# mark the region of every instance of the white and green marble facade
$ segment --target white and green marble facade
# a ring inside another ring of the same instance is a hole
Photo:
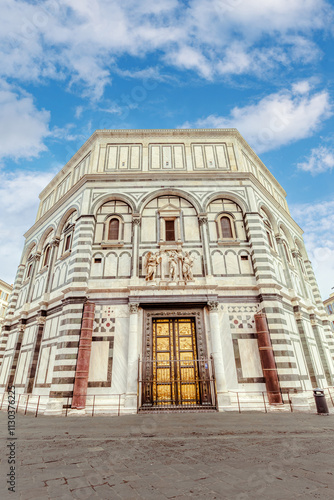
[[[228,392],[265,391],[253,315],[258,311],[266,312],[281,389],[301,394],[315,387],[329,387],[334,385],[334,338],[328,323],[313,271],[304,246],[301,229],[290,216],[283,189],[235,129],[211,130],[97,130],[42,192],[36,223],[29,229],[2,333],[0,348],[0,392],[4,392],[10,380],[16,387],[16,393],[49,396],[48,411],[59,411],[72,395],[84,303],[88,299],[95,303],[95,316],[87,395],[102,395],[116,402],[120,394],[122,411],[133,412],[137,410],[137,365],[145,350],[144,313],[155,307],[189,310],[201,309],[207,354],[213,354],[216,362],[218,398],[221,410],[228,406]],[[186,283],[180,278],[170,282],[165,250],[171,247],[189,252],[194,261],[193,280]],[[145,280],[144,257],[151,251],[164,253],[153,282]],[[172,245],[164,241],[164,218],[172,214],[176,222],[176,242]],[[222,213],[229,214],[233,223],[233,238],[226,240],[220,234],[218,221]],[[119,240],[108,241],[107,224],[112,215],[120,220]],[[66,238],[71,242],[66,250]]]

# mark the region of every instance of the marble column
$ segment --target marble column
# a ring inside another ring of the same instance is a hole
[[[95,309],[95,303],[87,301],[84,306],[83,316],[79,346],[73,393],[72,408],[79,409],[84,409],[86,404],[90,358],[91,353],[92,335],[94,323]]]
[[[141,218],[139,214],[133,214],[132,223],[133,232],[132,249],[132,278],[138,278],[139,276],[138,256],[139,242],[139,233],[141,221]]]
[[[138,341],[138,313],[139,303],[129,303],[130,316],[129,323],[128,352],[127,381],[126,401],[126,405],[127,409],[132,409],[136,408],[137,404],[138,376],[138,347],[137,349]]]
[[[199,214],[198,220],[199,222],[201,232],[201,236],[203,248],[203,252],[205,272],[206,276],[212,276],[212,270],[210,250],[209,244],[208,225],[208,219],[207,214]]]
[[[254,315],[258,339],[258,344],[262,368],[265,380],[269,404],[283,404],[282,400],[278,375],[273,352],[273,348],[271,343],[270,336],[265,313],[259,313]]]
[[[214,362],[215,373],[216,381],[216,385],[218,400],[218,404],[222,402],[222,394],[227,392],[225,373],[223,361],[221,338],[219,321],[218,310],[219,301],[209,301],[208,303],[211,337],[211,351],[213,356]]]

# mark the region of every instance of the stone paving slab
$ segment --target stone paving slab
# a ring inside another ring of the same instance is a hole
[[[6,475],[9,471],[7,446],[8,441],[7,414],[0,412],[2,450],[0,466],[0,498],[17,500],[44,499],[107,499],[146,500],[196,498],[206,500],[249,500],[334,499],[334,415],[320,416],[313,414],[237,413],[132,415],[117,417],[37,417],[17,415],[16,428],[16,490],[14,494],[7,490]]]

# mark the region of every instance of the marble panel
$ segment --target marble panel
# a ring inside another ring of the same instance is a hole
[[[131,157],[130,168],[133,169],[139,169],[140,167],[140,146],[132,146],[131,151]]]
[[[185,241],[200,241],[199,226],[197,217],[185,217],[184,220],[184,233]]]
[[[217,145],[216,147],[216,151],[218,162],[218,167],[223,169],[227,169],[229,166],[227,158],[226,149],[227,148],[223,145]]]
[[[115,394],[121,394],[126,392],[127,372],[128,348],[128,337],[129,319],[127,318],[117,317],[115,323],[114,353],[113,361],[112,378],[112,392]]]
[[[198,169],[203,169],[204,167],[204,163],[202,147],[203,146],[195,145],[193,148],[195,164],[195,168]]]
[[[130,276],[131,268],[131,257],[130,253],[126,252],[122,252],[119,257],[118,274],[119,277],[123,276],[126,277]]]
[[[236,230],[237,238],[244,241],[247,240],[246,232],[244,227],[244,223],[243,220],[236,220],[235,222],[235,226]]]
[[[226,251],[225,256],[226,266],[226,270],[227,274],[240,274],[238,262],[238,258],[234,251]]]
[[[124,225],[124,242],[131,242],[132,238],[132,223],[130,222],[125,222]]]
[[[198,275],[201,276],[203,275],[202,262],[202,257],[199,253],[198,251],[190,251],[190,255],[193,259],[194,261],[192,270],[194,275]]]
[[[214,147],[211,145],[206,145],[205,147],[204,145],[206,164],[207,168],[212,169],[212,168],[216,168],[216,164],[214,154]]]
[[[217,232],[217,225],[215,220],[212,220],[208,222],[209,234],[210,241],[217,241],[218,237]]]
[[[127,146],[120,146],[119,151],[119,168],[120,170],[124,170],[129,168],[129,147]]]
[[[88,380],[90,382],[103,382],[107,381],[108,373],[108,367],[109,345],[109,341],[92,341]]]
[[[229,390],[237,389],[238,385],[236,366],[234,356],[234,352],[232,338],[232,334],[230,328],[229,321],[229,317],[228,313],[223,313],[220,309],[219,313],[220,331],[224,369],[226,378],[226,385]]]
[[[61,266],[59,265],[55,268],[54,273],[54,275],[52,281],[52,290],[56,289],[59,285],[60,273]]]
[[[219,200],[213,200],[215,201],[211,202],[208,208],[210,212],[217,213],[218,213],[223,210],[223,204],[221,199],[217,199]]]
[[[240,262],[241,274],[253,274],[252,262],[251,261],[251,256],[245,253],[244,253],[240,255],[239,256]],[[247,260],[245,260],[241,258],[242,256],[245,257],[247,257]]]
[[[52,318],[51,322],[50,331],[50,336],[51,338],[56,337],[59,335],[59,324],[61,316],[56,316],[58,317]]]
[[[188,206],[182,207],[182,213],[184,217],[193,216],[195,216],[197,219],[197,215],[195,210],[190,204],[186,205]]]
[[[104,223],[98,223],[97,225],[96,223],[95,236],[95,242],[101,242],[103,238]]]
[[[6,356],[3,360],[1,367],[0,378],[0,384],[4,384],[7,380],[9,370],[11,363],[10,364],[12,357],[10,356]]]
[[[48,347],[42,347],[42,348],[40,352],[39,363],[37,375],[37,381],[36,379],[37,384],[42,384],[46,383],[46,374],[48,366],[50,351],[51,351],[51,347],[47,346]]]
[[[106,169],[116,169],[117,163],[117,151],[118,147],[116,146],[108,146],[107,152],[106,163]]]
[[[22,381],[25,364],[26,364],[27,352],[21,352],[19,356],[17,367],[15,375],[15,379],[14,381],[17,385],[21,384],[21,380]]]
[[[213,251],[212,254],[212,259],[213,271],[214,275],[225,275],[226,273],[224,258],[222,252],[218,251]]]
[[[297,362],[298,368],[298,372],[299,372],[301,376],[309,376],[308,372],[305,358],[300,341],[293,340],[292,342],[294,349],[295,354],[295,358]]]
[[[106,255],[105,261],[104,276],[117,276],[117,268],[118,260],[116,252],[112,252]]]
[[[171,169],[172,167],[172,150],[171,146],[163,146],[162,149],[162,165],[164,169]]]
[[[59,286],[60,286],[65,283],[65,282],[67,278],[67,263],[63,263],[63,266],[62,264],[60,273],[59,282]]]
[[[141,240],[142,242],[155,241],[157,240],[156,227],[156,218],[154,217],[144,217],[146,218],[142,218],[141,229]]]
[[[244,378],[250,378],[263,377],[263,375],[257,341],[256,339],[238,339],[238,342],[241,362],[242,374]]]
[[[185,168],[183,150],[183,146],[174,146],[174,168],[177,169],[181,169]]]
[[[150,164],[150,168],[155,170],[161,168],[160,161],[160,147],[158,146],[153,146],[151,147]]]
[[[94,255],[91,266],[91,276],[94,277],[102,277],[103,275],[103,260],[102,256],[98,254],[99,255]],[[100,259],[101,259],[101,262],[95,262],[95,258]]]

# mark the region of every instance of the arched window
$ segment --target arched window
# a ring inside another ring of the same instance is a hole
[[[222,216],[220,220],[222,236],[222,238],[233,238],[232,227],[230,218],[226,216]]]
[[[44,250],[43,267],[47,266],[49,262],[51,246],[49,245],[47,245]]]
[[[286,258],[289,263],[291,263],[291,261],[289,253],[287,246],[288,245],[284,242],[286,241],[283,241],[283,245]]]
[[[218,216],[216,220],[218,236],[218,244],[220,240],[223,244],[227,239],[227,242],[233,240],[237,240],[236,230],[235,225],[235,221],[232,215],[227,213],[223,213]]]
[[[118,218],[111,218],[109,222],[108,229],[108,240],[114,240],[114,241],[119,239],[119,226],[120,226]]]
[[[28,264],[28,266],[26,278],[29,278],[31,276],[33,263],[32,262]]]
[[[273,250],[274,248],[272,233],[272,228],[270,223],[268,219],[264,219],[263,221],[265,226],[265,230],[266,232],[267,238],[269,245]]]
[[[75,209],[68,217],[64,223],[61,232],[60,239],[58,257],[65,258],[69,255],[71,251],[74,232],[76,220],[77,220],[78,214]]]

